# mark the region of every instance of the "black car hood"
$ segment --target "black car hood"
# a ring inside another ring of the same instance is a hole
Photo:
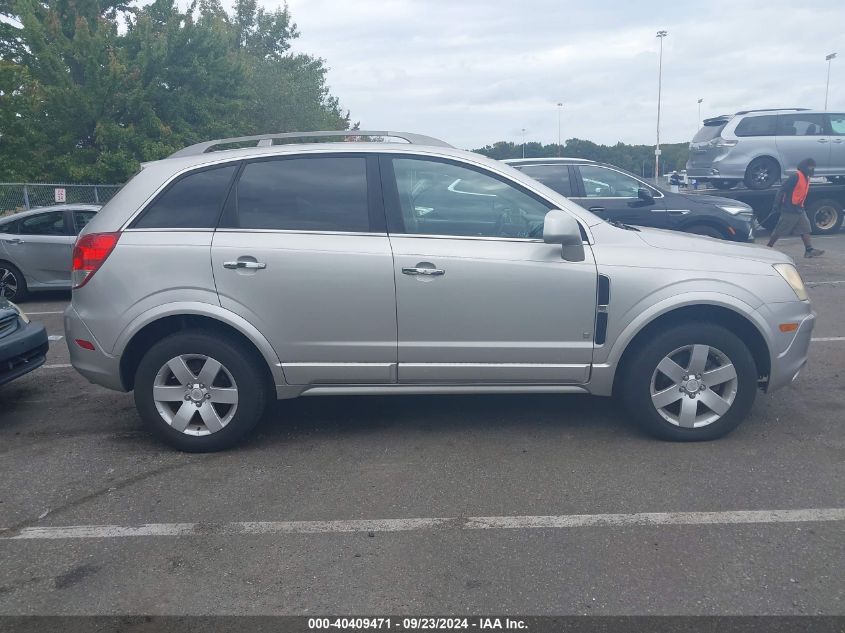
[[[679,193],[679,195],[688,200],[708,204],[719,206],[740,206],[747,207],[750,212],[753,209],[750,205],[734,199],[724,197],[708,195],[684,194]]]

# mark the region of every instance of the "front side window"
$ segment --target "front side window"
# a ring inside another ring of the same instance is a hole
[[[64,211],[56,211],[30,216],[19,221],[17,234],[25,235],[66,235]]]
[[[815,136],[828,134],[825,115],[819,114],[802,114],[784,114],[778,115],[778,136]]]
[[[178,179],[171,185],[146,209],[141,217],[133,223],[132,228],[163,229],[185,228],[190,229],[212,229],[216,226],[224,200],[232,179],[237,169],[237,165],[227,165],[188,174]]]
[[[345,232],[366,232],[370,231],[367,190],[366,161],[365,157],[309,157],[301,158],[268,160],[247,164],[237,183],[237,226],[246,229],[258,229]]]
[[[830,114],[829,119],[833,134],[839,136],[845,136],[845,113],[837,113],[835,114]]]
[[[582,177],[586,197],[591,198],[637,198],[639,189],[646,188],[644,184],[632,177],[614,170],[599,166],[587,165],[578,166]]]
[[[737,137],[772,136],[776,134],[777,124],[777,115],[763,115],[761,116],[749,116],[740,121],[736,128],[735,133]]]
[[[392,161],[400,209],[405,233],[429,235],[517,238],[541,238],[545,216],[551,207],[504,181],[485,173],[450,163],[409,158],[397,158]]]
[[[527,175],[535,179],[556,192],[560,194],[568,197],[573,195],[569,177],[569,168],[565,165],[531,165],[518,168]]]

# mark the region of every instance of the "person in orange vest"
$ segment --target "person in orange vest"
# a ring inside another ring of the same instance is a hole
[[[800,235],[805,247],[805,257],[810,258],[822,255],[824,251],[813,247],[811,241],[811,226],[805,210],[804,205],[809,190],[810,180],[814,172],[816,164],[812,158],[806,158],[798,164],[796,173],[790,176],[782,185],[776,197],[773,211],[780,211],[780,217],[777,224],[771,234],[768,246],[772,248],[779,238],[788,235]]]

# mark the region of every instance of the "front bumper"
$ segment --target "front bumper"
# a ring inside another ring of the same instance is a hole
[[[769,379],[766,388],[766,392],[771,392],[789,384],[796,379],[800,371],[807,363],[808,350],[810,345],[812,332],[815,324],[816,317],[815,313],[811,313],[803,318],[793,338],[784,351],[772,357]]]
[[[44,364],[49,346],[46,328],[40,323],[26,323],[19,319],[19,326],[17,330],[0,339],[0,385],[7,383],[36,369]]]
[[[73,307],[69,305],[66,309],[64,315],[65,336],[72,366],[90,382],[118,391],[126,391],[121,382],[119,359],[109,355],[101,351],[100,345]],[[93,342],[95,349],[91,350],[84,349],[75,343],[77,339]]]

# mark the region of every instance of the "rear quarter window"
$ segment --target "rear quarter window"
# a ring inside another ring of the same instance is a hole
[[[138,219],[132,224],[130,228],[157,229],[174,229],[178,228],[197,229],[215,229],[226,196],[237,168],[237,163],[228,165],[192,172],[180,177],[170,185],[149,205]]]

